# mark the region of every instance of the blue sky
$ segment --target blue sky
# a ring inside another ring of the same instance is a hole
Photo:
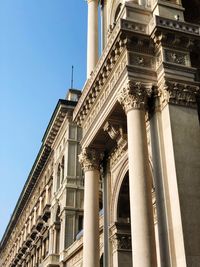
[[[0,133],[0,240],[3,234],[24,184],[40,147],[43,134],[46,128],[51,115],[59,98],[64,98],[70,85],[71,75],[71,66],[74,65],[74,87],[81,89],[85,81],[86,73],[86,38],[87,16],[87,3],[83,0],[0,0],[0,120],[1,124]]]

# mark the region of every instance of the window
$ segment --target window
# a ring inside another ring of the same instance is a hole
[[[60,183],[61,179],[60,180],[61,176],[60,178],[61,174],[61,168],[59,163],[57,171],[57,191],[60,187]]]
[[[61,164],[61,184],[63,182],[64,178],[64,165],[65,161],[64,160],[64,156],[63,156]]]

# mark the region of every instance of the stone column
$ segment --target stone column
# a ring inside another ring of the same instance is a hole
[[[152,153],[153,157],[154,174],[155,188],[157,204],[158,228],[159,245],[161,265],[163,267],[170,267],[172,266],[183,267],[187,266],[185,253],[184,238],[183,234],[181,213],[178,188],[173,145],[171,122],[169,110],[169,102],[170,96],[169,91],[166,90],[166,84],[162,82],[155,92],[155,111],[150,123],[151,129]]]
[[[40,197],[39,200],[39,208],[38,215],[41,216],[42,214],[42,197]]]
[[[100,176],[99,165],[99,156],[97,155],[95,150],[84,149],[79,157],[79,160],[84,170],[85,174],[85,180],[84,203],[84,225],[83,230],[84,228],[83,239],[83,267],[98,267],[99,265],[99,206],[99,180]]]
[[[93,70],[98,60],[98,0],[87,0],[88,4],[88,22],[87,49],[87,78],[89,78],[91,73]]]
[[[101,39],[102,52],[107,42],[107,33],[108,29],[107,24],[107,0],[105,0],[102,2],[101,9],[101,33],[102,37],[101,35],[102,41]]]
[[[61,222],[60,229],[60,250],[62,253],[65,249],[65,241],[66,237],[65,233],[66,221],[66,213],[65,209],[63,210],[62,211],[60,217],[60,224]]]
[[[48,247],[49,254],[53,254],[54,252],[54,235],[53,226],[50,226],[49,231],[49,249]]]
[[[118,100],[122,105],[127,115],[128,145],[129,173],[130,202],[131,222],[132,246],[132,259],[134,267],[157,267],[156,258],[155,240],[154,229],[152,199],[151,190],[152,186],[151,182],[149,164],[146,128],[144,104],[145,106],[145,101],[148,91],[146,87],[140,83],[135,83],[129,82],[127,87],[120,92]]]
[[[29,218],[28,231],[29,235],[31,232],[31,226],[32,228],[31,221],[32,219],[30,215]]]
[[[50,203],[49,198],[49,185],[46,185],[45,192],[45,205],[48,205]]]
[[[34,207],[34,211],[33,220],[33,225],[37,224],[36,223],[37,215],[37,209],[38,208]]]

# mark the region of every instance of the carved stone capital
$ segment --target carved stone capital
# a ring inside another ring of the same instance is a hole
[[[113,250],[124,251],[131,251],[132,247],[131,242],[131,235],[127,234],[120,234],[116,233],[115,235],[111,237],[112,247],[113,245]]]
[[[84,172],[89,171],[96,170],[94,169],[99,170],[100,168],[100,163],[101,157],[100,153],[99,153],[94,149],[84,148],[79,156],[79,161],[84,171]]]
[[[161,111],[169,102],[169,92],[167,91],[167,87],[165,83],[165,81],[161,81],[163,82],[157,87],[154,87],[154,96],[156,99],[155,105],[155,109],[158,111]]]
[[[118,96],[118,100],[119,102],[122,106],[126,113],[130,110],[133,109],[143,109],[145,106],[146,101],[148,96],[151,94],[152,90],[152,85],[150,84],[143,84],[140,82],[135,82],[129,81],[126,87],[123,88],[120,92]]]

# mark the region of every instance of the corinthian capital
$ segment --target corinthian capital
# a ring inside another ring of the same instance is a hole
[[[143,109],[145,105],[147,97],[151,94],[152,90],[152,85],[150,84],[143,84],[140,82],[135,82],[129,81],[126,87],[123,88],[120,92],[118,96],[118,100],[119,102],[122,106],[126,113],[130,110],[133,109]]]
[[[100,154],[94,149],[84,148],[79,156],[79,161],[84,171],[84,172],[94,170],[96,169],[97,171],[100,167]]]

